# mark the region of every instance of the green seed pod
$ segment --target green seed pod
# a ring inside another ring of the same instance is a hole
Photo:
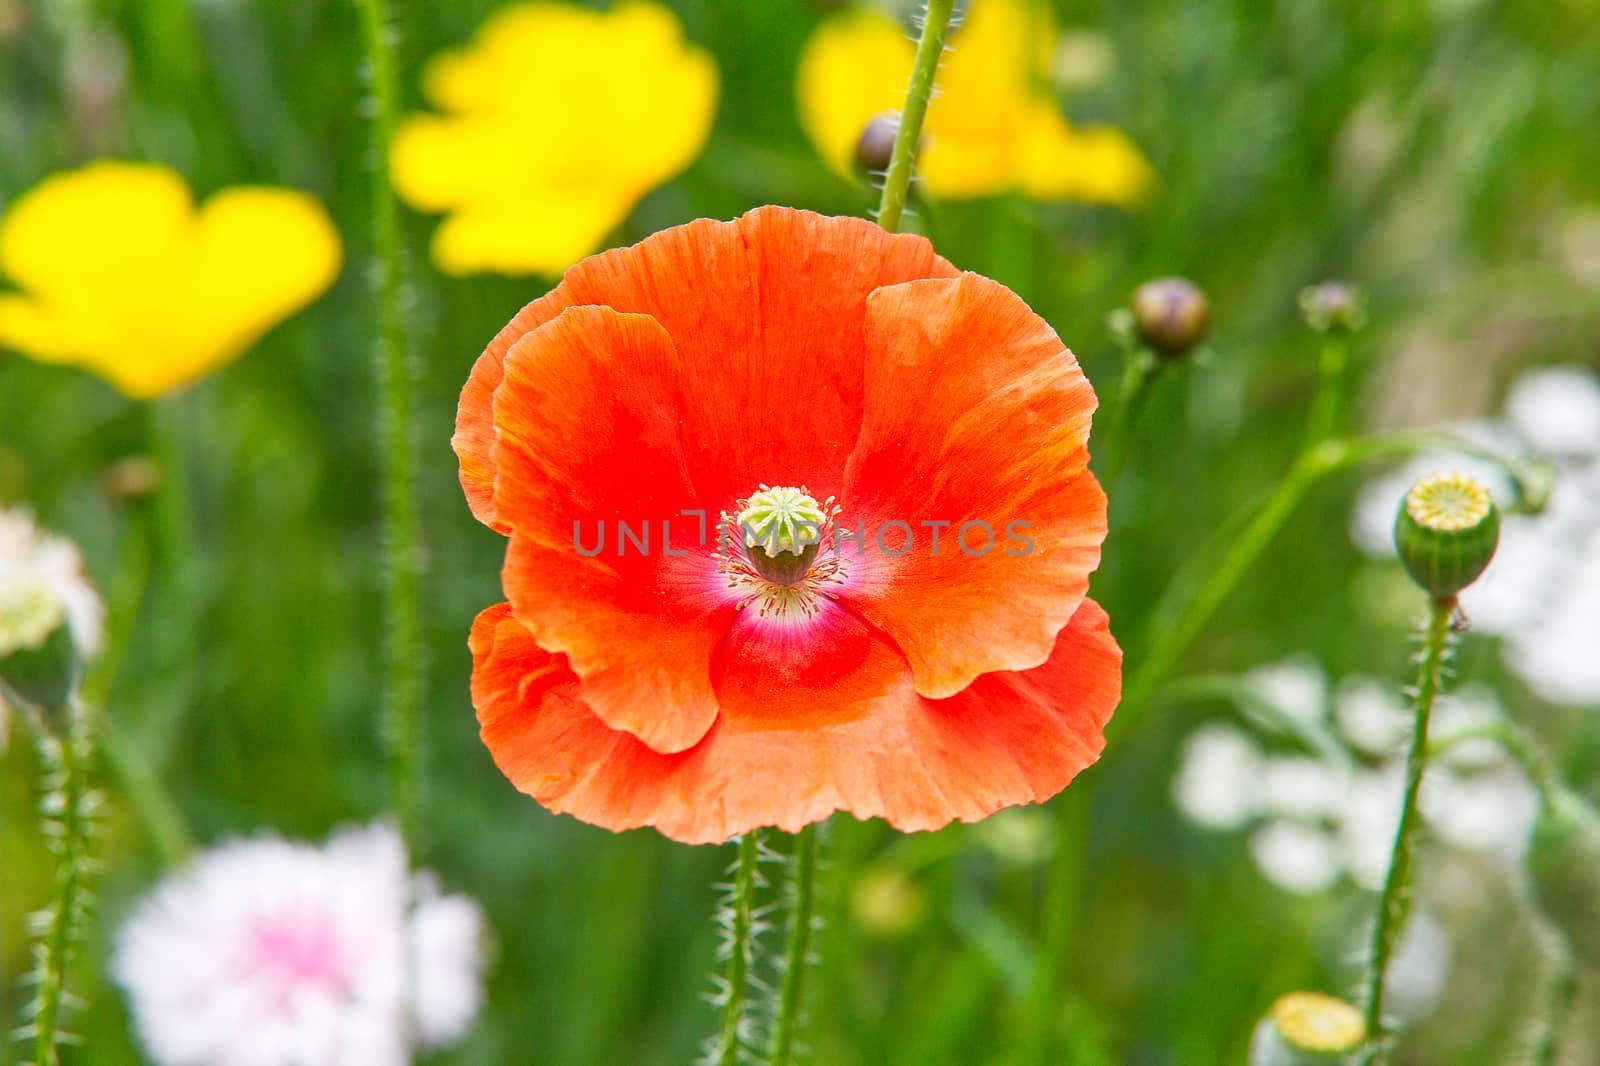
[[[1169,277],[1146,282],[1135,291],[1131,300],[1131,306],[1137,331],[1144,343],[1167,358],[1178,358],[1187,354],[1204,340],[1211,325],[1211,307],[1205,293],[1193,282],[1183,278]]]
[[[1366,1032],[1363,1016],[1357,1008],[1342,999],[1316,992],[1294,992],[1280,997],[1258,1024],[1252,1039],[1249,1066],[1325,1066],[1342,1061],[1365,1042]]]
[[[1543,805],[1535,824],[1527,861],[1536,899],[1542,912],[1561,932],[1580,964],[1600,968],[1600,815],[1581,798],[1562,789]]]
[[[1418,480],[1408,492],[1397,515],[1394,536],[1400,559],[1413,580],[1437,600],[1452,597],[1475,581],[1489,563],[1498,545],[1500,516],[1487,489],[1478,481],[1460,474],[1440,474]]]

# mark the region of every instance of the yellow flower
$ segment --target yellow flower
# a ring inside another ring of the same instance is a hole
[[[198,211],[183,177],[159,165],[104,161],[53,175],[19,198],[0,222],[0,270],[20,291],[0,293],[0,343],[44,362],[73,364],[99,374],[131,398],[150,398],[190,382],[227,363],[254,344],[268,329],[324,292],[337,274],[341,252],[338,235],[319,203],[303,193],[279,188],[237,187],[214,194]]]
[[[1121,131],[1103,126],[1075,128],[1062,116],[1045,84],[1058,36],[1043,6],[1026,0],[972,0],[965,22],[955,31],[941,65],[936,96],[927,113],[918,173],[929,196],[966,199],[1018,189],[1031,197],[1129,205],[1145,197],[1153,180],[1142,154]],[[798,71],[800,123],[832,169],[849,178],[858,136],[873,115],[902,106],[915,49],[900,25],[874,10],[854,8],[827,19],[806,44]]]
[[[647,192],[685,169],[700,152],[710,132],[717,91],[717,71],[708,53],[685,44],[681,25],[668,9],[652,2],[628,2],[606,13],[551,2],[503,8],[485,23],[470,46],[436,56],[426,70],[423,90],[440,115],[412,115],[398,130],[391,157],[393,181],[399,195],[418,210],[448,213],[432,241],[433,261],[447,274],[483,272],[555,274],[597,249]]]

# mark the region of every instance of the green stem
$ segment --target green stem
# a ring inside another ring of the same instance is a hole
[[[408,840],[414,836],[418,771],[418,710],[421,682],[418,592],[419,579],[418,532],[415,492],[414,373],[402,322],[402,296],[405,280],[398,209],[391,186],[388,157],[398,119],[398,90],[392,39],[392,16],[387,0],[357,0],[374,106],[371,132],[373,161],[370,190],[375,257],[374,290],[378,334],[376,356],[382,415],[380,428],[383,475],[383,515],[385,610],[385,678],[383,735],[387,757],[391,804]]]
[[[886,230],[897,232],[900,227],[927,108],[954,11],[954,0],[928,0],[905,103],[893,148],[878,213],[878,222]]]
[[[1553,928],[1547,928],[1545,937],[1552,968],[1542,1024],[1535,1039],[1530,1061],[1535,1066],[1556,1066],[1576,998],[1578,983],[1577,968],[1566,938]]]
[[[752,936],[753,906],[759,857],[759,836],[757,830],[741,835],[731,897],[731,912],[728,916],[728,958],[725,976],[726,996],[717,1055],[718,1066],[739,1066],[742,1046],[741,1030],[745,1013],[751,964],[754,953]]]
[[[1042,906],[1043,941],[1029,989],[1022,1062],[1041,1065],[1051,1060],[1051,1047],[1061,1014],[1061,968],[1069,947],[1077,900],[1082,880],[1082,863],[1077,861],[1054,861],[1048,866]],[[1086,796],[1069,790],[1055,801],[1056,839],[1054,853],[1057,859],[1082,857],[1087,835],[1089,809]]]
[[[1448,645],[1455,600],[1451,597],[1432,601],[1424,635],[1424,643],[1413,702],[1413,732],[1406,760],[1401,812],[1387,872],[1374,921],[1365,1010],[1368,1049],[1364,1060],[1365,1066],[1380,1066],[1387,1061],[1389,1046],[1383,1035],[1385,983],[1389,964],[1401,935],[1408,909],[1408,893],[1419,820],[1417,800],[1428,754],[1428,728]]]
[[[1423,430],[1376,434],[1347,440],[1324,440],[1301,453],[1286,475],[1261,502],[1243,513],[1249,520],[1224,522],[1201,549],[1193,554],[1152,611],[1138,665],[1128,677],[1120,707],[1107,728],[1108,738],[1127,734],[1149,712],[1154,691],[1257,560],[1313,486],[1327,475],[1377,460],[1407,457],[1430,450],[1450,450],[1493,462],[1515,477],[1515,469],[1499,456],[1446,433]]]
[[[1137,345],[1130,345],[1124,351],[1124,371],[1120,384],[1116,403],[1099,446],[1102,461],[1098,469],[1100,481],[1108,487],[1116,481],[1127,452],[1127,436],[1130,432],[1147,393],[1147,387],[1161,366],[1158,360],[1149,350]]]
[[[1344,403],[1345,377],[1348,360],[1348,339],[1341,330],[1324,335],[1319,355],[1319,384],[1308,421],[1304,448],[1309,450],[1335,434],[1338,430]]]
[[[87,719],[75,702],[68,707],[66,727],[59,738],[44,727],[41,715],[37,735],[48,804],[46,818],[55,823],[50,829],[51,848],[57,858],[56,878],[45,928],[37,959],[37,998],[33,1021],[36,1063],[40,1066],[58,1066],[60,1018],[66,995],[66,972],[72,957],[77,922],[84,904],[88,846],[86,812],[87,792],[84,779],[91,750]]]
[[[768,1059],[769,1066],[788,1066],[792,1059],[795,1034],[799,1024],[804,983],[811,948],[815,908],[815,876],[818,848],[816,825],[807,825],[795,838],[793,863],[794,869],[786,935],[785,960],[776,1018]]]

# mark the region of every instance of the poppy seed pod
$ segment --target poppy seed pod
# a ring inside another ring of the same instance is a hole
[[[1534,827],[1528,860],[1529,872],[1540,909],[1560,931],[1579,962],[1587,966],[1600,966],[1600,815],[1576,794],[1561,790],[1542,806]]]
[[[1360,329],[1366,324],[1367,316],[1364,293],[1357,287],[1342,281],[1327,281],[1302,289],[1298,299],[1305,322],[1319,333],[1349,333]]]
[[[900,128],[901,114],[897,111],[887,111],[875,115],[865,126],[857,143],[855,157],[858,166],[869,172],[886,171],[890,164],[894,145]]]
[[[1498,543],[1500,516],[1487,489],[1474,479],[1460,474],[1440,474],[1418,480],[1407,494],[1397,514],[1394,537],[1399,557],[1413,581],[1438,600],[1452,597],[1474,582],[1492,559]]]
[[[1131,303],[1135,324],[1141,340],[1164,356],[1176,358],[1186,355],[1206,338],[1211,324],[1211,307],[1205,293],[1194,283],[1185,278],[1170,277],[1152,280],[1143,284],[1134,292]]]
[[[1252,1039],[1249,1066],[1311,1066],[1341,1062],[1367,1038],[1364,1019],[1357,1008],[1342,999],[1316,992],[1293,992],[1280,997],[1258,1024]]]

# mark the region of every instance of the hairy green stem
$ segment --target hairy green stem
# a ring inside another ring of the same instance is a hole
[[[1404,788],[1400,817],[1373,925],[1365,1010],[1368,1049],[1363,1060],[1366,1066],[1381,1066],[1388,1058],[1389,1045],[1383,1034],[1385,985],[1388,968],[1401,935],[1408,909],[1408,894],[1419,822],[1418,797],[1428,754],[1428,728],[1448,646],[1452,616],[1455,609],[1454,596],[1432,601],[1424,632],[1423,647],[1413,701],[1413,732],[1406,759]]]
[[[753,933],[753,902],[756,888],[760,846],[758,831],[751,831],[740,837],[737,864],[734,873],[728,929],[728,957],[725,975],[726,988],[722,1023],[716,1058],[718,1066],[738,1066],[741,1059],[742,1041],[741,1030],[745,1014],[751,965],[754,956]]]
[[[894,232],[900,228],[928,104],[932,94],[937,70],[949,31],[954,9],[954,0],[928,0],[916,52],[906,100],[892,150],[877,218],[884,229]]]
[[[385,624],[383,726],[391,805],[408,840],[414,836],[419,753],[418,713],[421,685],[418,590],[419,583],[418,526],[415,492],[414,371],[403,324],[404,261],[398,209],[390,181],[389,155],[398,119],[398,89],[392,37],[392,15],[387,0],[357,0],[374,108],[371,132],[372,169],[370,189],[375,259],[373,281],[377,326],[376,357],[381,409],[380,436],[383,470],[384,613]]]
[[[59,737],[50,731],[41,715],[37,715],[36,734],[44,782],[42,801],[47,835],[57,863],[51,900],[46,915],[41,940],[36,947],[36,999],[31,1013],[36,1066],[59,1066],[60,1018],[66,998],[67,971],[80,930],[76,927],[85,905],[88,854],[87,789],[85,779],[92,750],[87,718],[75,701],[68,704],[65,726]]]
[[[807,825],[795,838],[785,949],[785,959],[776,1017],[768,1057],[768,1066],[788,1066],[792,1060],[795,1037],[801,1014],[801,1004],[812,939],[815,910],[815,877],[819,845],[816,825]]]

